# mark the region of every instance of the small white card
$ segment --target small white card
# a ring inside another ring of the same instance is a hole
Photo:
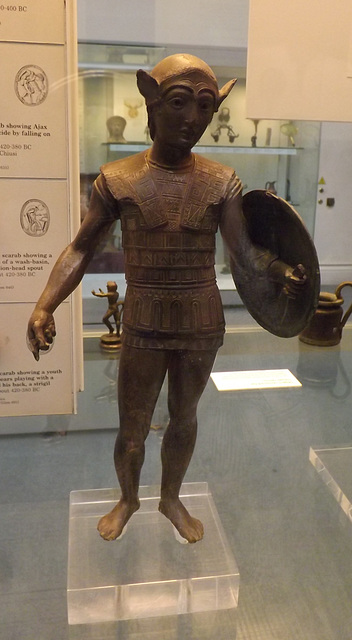
[[[55,312],[56,327],[58,332],[53,348],[47,352],[41,352],[40,359],[37,363],[26,345],[26,335],[27,323],[33,308],[33,303],[13,304],[0,304],[0,350],[1,354],[0,373],[0,416],[50,415],[73,413],[74,409],[72,350],[71,335],[71,306],[69,302],[64,302]]]
[[[219,391],[244,390],[271,388],[302,387],[302,385],[294,375],[287,369],[275,369],[273,370],[235,371],[225,372],[216,372],[211,374],[211,378]]]
[[[16,180],[15,185],[13,180],[2,178],[1,183],[1,194],[3,210],[7,214],[0,217],[0,236],[2,240],[0,251],[0,302],[30,302],[35,303],[44,287],[56,260],[63,249],[69,242],[69,225],[67,185],[66,181],[28,179]]]
[[[0,71],[1,77],[0,110],[0,177],[13,178],[67,178],[67,103],[66,52],[63,46],[9,43],[0,43]]]
[[[1,41],[23,42],[52,43],[59,43],[63,44],[65,41],[65,4],[64,0],[14,0],[9,3],[0,3],[0,37]]]

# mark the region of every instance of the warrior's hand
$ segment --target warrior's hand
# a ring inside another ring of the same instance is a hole
[[[292,267],[278,259],[272,262],[269,268],[268,274],[270,279],[282,286],[282,291],[289,299],[296,299],[300,294],[304,285],[307,280],[306,270],[302,264],[298,264],[296,267]]]
[[[38,362],[39,358],[39,350],[47,351],[50,347],[56,335],[55,323],[52,314],[42,310],[35,309],[29,321],[27,333],[28,346],[34,357]]]
[[[307,280],[306,270],[302,264],[298,264],[294,269],[290,267],[286,269],[285,274],[285,283],[283,288],[283,292],[287,295],[288,298],[295,299],[299,296],[302,290],[302,286],[304,286]]]

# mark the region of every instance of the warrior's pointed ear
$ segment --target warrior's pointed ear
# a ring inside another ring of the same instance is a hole
[[[148,104],[156,100],[159,96],[159,84],[150,74],[143,70],[139,69],[136,74],[137,78],[137,85],[140,92],[145,99]]]
[[[225,84],[219,91],[219,96],[217,105],[217,109],[218,109],[223,101],[228,95],[237,81],[236,77]]]

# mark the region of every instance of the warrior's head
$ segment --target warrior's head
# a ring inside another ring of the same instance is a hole
[[[204,129],[211,120],[213,113],[217,111],[220,105],[230,92],[236,81],[235,79],[228,82],[219,90],[216,78],[210,67],[202,60],[192,55],[186,54],[176,54],[165,58],[154,67],[150,74],[142,70],[137,71],[137,84],[140,92],[145,99],[148,113],[148,124],[152,140],[155,136],[155,110],[168,99],[172,92],[178,91],[190,94],[198,101],[202,101],[201,112],[207,111],[207,122]]]

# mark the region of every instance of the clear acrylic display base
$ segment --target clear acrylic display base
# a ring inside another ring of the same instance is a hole
[[[111,542],[104,541],[99,535],[96,528],[100,517],[111,510],[119,498],[119,491],[111,489],[73,491],[70,495],[69,555],[68,560],[68,624],[81,624],[210,611],[235,608],[238,601],[239,575],[235,560],[229,547],[207,483],[184,483],[180,495],[182,501],[191,514],[203,522],[205,531],[204,539],[196,544],[189,544],[178,534],[173,526],[158,510],[161,489],[156,486],[140,487],[140,509],[133,515],[119,539]]]
[[[310,449],[309,459],[337,501],[343,511],[352,522],[352,446],[346,446],[344,447],[334,448]]]

